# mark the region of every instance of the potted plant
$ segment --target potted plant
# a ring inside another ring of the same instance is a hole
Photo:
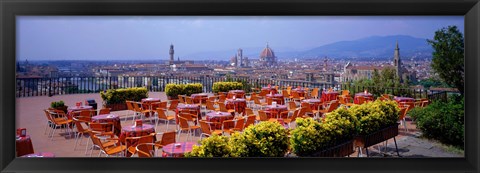
[[[65,112],[66,114],[68,111],[68,106],[67,106],[63,103],[65,102],[61,100],[57,102],[54,101],[53,103],[52,101],[50,107],[54,109],[61,110]]]
[[[103,100],[103,107],[112,109],[111,110],[111,111],[124,110],[128,109],[125,103],[126,100],[138,101],[137,102],[142,100],[140,99],[147,98],[148,96],[148,91],[146,88],[140,87],[139,88],[135,88],[115,89],[110,89],[106,91],[102,92],[100,92],[101,97]]]
[[[183,95],[184,85],[182,84],[176,84],[170,83],[166,85],[165,90],[166,95],[169,100],[173,100],[178,99],[178,95]]]
[[[203,85],[200,83],[190,83],[185,85],[184,85],[182,94],[184,94],[188,96],[191,96],[192,94],[201,93],[203,92]]]
[[[241,90],[243,88],[243,84],[240,82],[217,82],[213,83],[212,89],[214,93],[224,93],[226,95],[227,92],[231,90]]]

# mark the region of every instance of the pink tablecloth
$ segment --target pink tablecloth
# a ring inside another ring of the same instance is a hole
[[[37,153],[29,154],[21,156],[22,157],[55,157],[54,153],[48,152],[41,152]]]
[[[269,119],[270,118],[277,118],[277,115],[282,112],[284,111],[288,111],[288,107],[285,105],[279,105],[273,106],[275,105],[270,105],[265,107],[265,111]],[[281,118],[288,118],[285,116],[283,117]]]
[[[101,123],[108,122],[113,122],[114,124],[114,131],[115,135],[120,136],[121,134],[121,130],[122,130],[120,118],[118,115],[112,114],[100,114],[102,115],[93,116],[92,119],[93,122]]]
[[[306,100],[302,100],[302,102],[309,103],[312,110],[318,110],[318,108],[321,104],[322,103],[321,100],[317,99],[304,99]]]
[[[330,91],[332,92],[322,92],[321,101],[323,102],[327,102],[332,100],[336,100],[338,95],[339,95],[339,93],[335,91]]]
[[[212,130],[216,129],[220,129],[222,128],[222,124],[224,120],[230,120],[234,119],[234,116],[231,114],[227,112],[211,112],[206,114],[206,120],[210,122],[217,122],[220,124],[211,124],[211,126]]]
[[[206,102],[208,98],[208,94],[204,93],[200,93],[198,94],[193,94],[192,93],[191,98],[193,102],[194,103],[206,103]]]
[[[225,104],[227,109],[235,109],[235,112],[240,113],[244,115],[245,113],[245,109],[247,104],[245,99],[226,99]]]
[[[91,110],[94,108],[91,106],[71,106],[73,107],[68,107],[67,111],[68,109],[68,111],[67,115],[68,119],[72,119],[74,112],[84,110]]]
[[[126,126],[122,128],[122,131],[120,137],[119,135],[120,142],[121,142],[127,146],[127,148],[131,146],[136,146],[138,141],[134,140],[129,140],[125,142],[125,138],[128,137],[136,137],[148,135],[151,133],[155,133],[155,126],[147,124],[143,124],[143,125],[138,127],[136,126]],[[156,141],[156,137],[154,135],[154,141]]]
[[[178,114],[181,112],[179,111],[186,110],[193,110],[197,111],[197,115],[201,120],[201,116],[200,107],[199,105],[191,104],[185,104],[181,105],[178,105],[176,109],[176,114],[175,119],[177,124],[179,123],[178,118]]]
[[[193,146],[198,144],[194,142],[182,142],[178,143],[174,143],[163,146],[162,151],[163,149],[164,154],[166,154],[166,156],[181,157],[186,153],[192,151]],[[180,146],[175,146],[176,144],[180,144]]]
[[[282,94],[276,94],[270,95],[272,94],[267,94],[266,97],[272,98],[272,101],[275,101],[279,104],[284,105],[285,103],[284,98]]]
[[[243,90],[230,90],[229,93],[229,95],[232,95],[232,97],[229,98],[233,98],[233,94],[234,96],[235,94],[235,98],[245,98],[245,91]]]
[[[415,102],[415,99],[414,98],[406,97],[394,97],[394,100],[399,103],[402,102]]]

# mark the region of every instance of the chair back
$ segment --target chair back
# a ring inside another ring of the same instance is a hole
[[[295,109],[295,110],[293,114],[290,118],[293,122],[299,115],[299,113],[302,108],[299,108]]]
[[[327,112],[331,112],[336,109],[338,108],[339,104],[339,102],[335,101],[333,102],[332,102],[328,108]]]
[[[307,111],[307,107],[301,107],[299,113],[298,111],[297,117],[304,117],[306,115]]]
[[[252,109],[250,108],[245,108],[246,114],[249,115],[255,115]]]
[[[291,91],[292,87],[291,86],[287,86],[287,92],[290,96],[291,95]]]
[[[193,104],[192,98],[188,96],[185,96],[185,102],[188,104]]]
[[[52,118],[51,117],[50,110],[45,109],[44,111],[46,116],[47,120],[53,122]]]
[[[212,97],[208,97],[208,101],[216,102],[215,101],[216,97],[214,96],[210,96]]]
[[[255,97],[254,100],[254,104],[260,105],[261,103],[258,97]]]
[[[252,114],[253,115],[248,115],[247,118],[245,125],[245,128],[249,126],[254,124],[255,123],[256,115]]]
[[[90,129],[94,131],[103,132],[114,132],[114,123],[112,122],[101,122],[103,123],[90,122],[89,125]]]
[[[235,121],[233,120],[224,120],[222,124],[222,131],[227,131],[235,127]]]
[[[266,101],[268,105],[272,105],[273,99],[270,97],[266,97]]]
[[[149,149],[147,146],[143,146],[138,147],[139,144],[146,144],[144,143],[150,144],[155,142],[155,138],[154,138],[156,134],[154,133],[150,133],[150,134],[142,136],[136,137],[127,137],[125,138],[125,142],[126,144],[130,144],[128,148],[125,149],[134,155],[136,151],[135,148],[137,148],[137,146],[140,151],[148,151],[153,148],[153,146],[149,146],[152,147],[152,148]]]
[[[399,119],[397,120],[403,120],[405,118],[407,111],[408,108],[406,107],[404,107],[400,109],[399,115]]]
[[[220,103],[224,103],[226,99],[226,96],[223,94],[222,93],[219,97],[218,103],[219,102]]]
[[[147,158],[154,157],[155,155],[155,143],[142,143],[137,145],[136,145],[135,149],[137,154],[139,158]]]
[[[348,90],[342,90],[342,94],[340,95],[345,96],[349,95],[350,91]]]
[[[185,104],[185,102],[184,95],[178,95],[179,102],[183,104]]]
[[[177,107],[179,102],[177,101],[179,100],[172,100],[170,103],[169,110],[175,110]]]
[[[177,142],[176,141],[176,132],[174,131],[169,131],[171,132],[167,132],[163,133],[162,138],[160,142],[161,145],[163,146],[173,143]]]
[[[261,121],[267,121],[268,119],[268,117],[265,111],[263,110],[259,110],[258,112],[260,120]]]
[[[293,101],[289,101],[288,104],[290,110],[293,110],[297,108],[297,106],[295,102]]]
[[[225,104],[221,103],[220,102],[219,107],[221,112],[228,112],[228,109],[227,109]]]
[[[141,103],[139,102],[132,102],[133,107],[135,112],[141,112],[142,110],[139,105],[141,105]]]
[[[104,108],[100,109],[99,114],[98,112],[99,116],[101,114],[110,114],[110,108]]]
[[[210,110],[215,111],[214,102],[209,100],[207,100],[206,107],[207,110]]]
[[[167,119],[167,115],[165,114],[165,110],[161,108],[157,108],[156,110],[158,115],[158,118],[161,119],[165,119],[166,120]]]
[[[239,118],[236,120],[235,127],[237,129],[243,130],[245,126],[245,118]]]
[[[133,102],[132,101],[128,101],[127,99],[126,103],[127,107],[127,110],[134,111],[133,104]]]
[[[207,123],[205,120],[201,120],[199,121],[202,132],[206,134],[211,135],[211,128]]]
[[[158,107],[159,108],[166,110],[167,108],[167,101],[162,101],[164,102],[159,102]]]
[[[184,117],[180,116],[178,117],[179,123],[179,127],[183,129],[188,129],[190,128],[188,123],[188,119]]]
[[[312,89],[310,96],[312,97],[316,97],[314,98],[318,97],[318,92],[319,94],[318,90],[319,92],[319,88],[313,88],[313,91]]]
[[[282,94],[284,98],[289,98],[290,96],[287,90],[282,90]]]
[[[51,110],[49,113],[51,123],[52,122],[56,124],[60,123],[56,121],[59,119],[57,118],[62,118],[66,120],[68,119],[68,118],[64,111],[63,110],[59,110],[53,109],[55,110]]]
[[[78,132],[85,132],[86,130],[87,129],[82,126],[82,122],[85,123],[89,124],[91,122],[87,121],[84,121],[83,118],[78,118],[81,116],[74,117],[76,116],[72,117],[73,121]]]
[[[293,92],[292,93],[293,98],[298,99],[300,99],[300,94],[299,96],[298,92],[295,91]]]

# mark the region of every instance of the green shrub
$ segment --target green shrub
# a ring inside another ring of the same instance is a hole
[[[186,95],[190,96],[192,94],[198,93],[202,93],[203,91],[203,85],[200,83],[179,84],[177,84],[169,83],[171,84],[167,84],[165,90],[166,95],[171,97],[175,98],[179,95]]]
[[[464,149],[464,128],[465,130],[464,121],[464,100],[461,96],[460,98],[453,97],[447,102],[435,101],[426,107],[424,108],[415,108],[408,112],[407,114],[416,120],[417,128],[421,129],[425,137],[438,140],[443,143],[453,145]]]
[[[299,118],[296,120],[297,126],[291,133],[290,143],[294,153],[299,156],[311,156],[315,153],[334,146],[346,141],[353,139],[353,137],[357,132],[358,123],[357,117],[353,116],[351,112],[345,108],[341,107],[330,113],[326,117],[324,122],[320,123],[310,118],[302,119],[304,118]]]
[[[193,146],[193,148],[191,152],[187,152],[184,157],[230,157],[231,151],[231,147],[228,142],[229,138],[225,136],[219,136],[215,134],[211,136],[202,140],[200,146]]]
[[[135,88],[117,89],[110,89],[105,92],[100,92],[101,97],[103,100],[105,104],[110,104],[125,103],[126,100],[141,101],[141,99],[149,97],[148,96],[148,91],[146,88],[140,87],[139,88]]]
[[[64,107],[65,105],[64,106],[64,101],[61,100],[57,102],[53,101],[55,102],[51,102],[51,108]]]
[[[398,121],[399,113],[400,110],[397,105],[396,101],[383,101],[377,100],[375,101],[353,106],[348,110],[352,112],[352,115],[356,116],[359,121],[359,125],[358,130],[359,134],[366,135],[374,132],[386,127],[390,126],[394,124]]]
[[[283,157],[286,153],[288,149],[289,145],[287,130],[281,125],[277,122],[267,122],[260,122],[259,124],[247,127],[243,133],[236,133],[231,136],[229,141],[232,151],[232,156],[237,157]]]
[[[239,90],[243,89],[243,84],[240,82],[216,82],[214,83],[213,84],[212,89],[214,93],[223,92],[227,92],[231,90]]]

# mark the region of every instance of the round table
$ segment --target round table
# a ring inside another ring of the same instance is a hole
[[[136,146],[138,141],[134,140],[125,141],[126,136],[127,137],[138,137],[148,135],[151,133],[155,133],[155,126],[153,125],[146,124],[142,124],[142,126],[128,126],[122,127],[122,131],[120,136],[119,137],[121,143],[125,144],[127,148],[131,146]],[[156,141],[155,137],[154,135],[154,141]],[[130,155],[129,152],[128,155]]]
[[[284,111],[288,111],[288,107],[285,105],[269,105],[265,107],[265,111],[269,119],[270,118],[277,118],[276,116],[282,112]],[[288,118],[286,117],[281,117],[284,118]]]
[[[21,156],[29,154],[34,153],[34,151],[31,139],[29,135],[27,135],[23,137],[17,136],[16,141],[16,148],[17,156]]]
[[[93,116],[92,118],[92,122],[101,123],[109,122],[113,122],[114,124],[114,131],[115,135],[120,136],[122,128],[121,127],[121,123],[120,118],[118,115],[112,114],[100,114],[102,115]]]
[[[245,91],[243,90],[230,90],[229,93],[231,95],[235,95],[235,98],[245,98]]]
[[[54,153],[48,152],[40,152],[38,153],[34,153],[21,156],[22,157],[55,157]]]
[[[273,94],[277,94],[277,90],[273,87],[262,87],[261,91],[262,90],[263,91],[267,91],[268,94],[271,94],[269,93]]]
[[[74,115],[73,114],[74,112],[84,110],[92,110],[93,108],[93,106],[71,106],[73,107],[69,107],[67,108],[68,112],[67,115],[68,119],[70,119],[71,120]]]
[[[302,102],[309,103],[312,110],[318,110],[318,108],[321,104],[322,103],[320,99],[306,99],[302,100]]]
[[[340,94],[336,91],[328,91],[330,92],[326,91],[328,92],[322,92],[322,93],[321,101],[323,102],[327,102],[332,100],[336,100],[338,95]]]
[[[307,91],[303,88],[296,88],[291,90],[298,93],[300,97],[305,97],[305,92]]]
[[[175,119],[177,124],[179,124],[178,115],[181,111],[186,110],[192,110],[197,111],[197,115],[200,120],[201,118],[200,106],[195,104],[184,104],[182,105],[178,105],[176,109],[176,114]]]
[[[245,109],[247,105],[246,99],[238,98],[234,99],[227,99],[225,100],[226,108],[229,109],[235,109],[235,112],[240,113],[243,115],[245,114]]]
[[[210,122],[217,122],[220,124],[211,124],[211,126],[212,130],[217,129],[221,129],[223,121],[227,120],[231,120],[234,119],[234,116],[231,114],[227,112],[210,112],[206,114],[206,120]]]
[[[158,105],[157,103],[154,107],[152,103],[159,102],[161,102],[161,99],[159,98],[143,98],[145,99],[141,99],[141,101],[143,109],[147,109],[151,111],[157,110],[155,109],[159,106]],[[150,116],[150,113],[146,113],[145,116],[148,117]]]
[[[179,143],[174,143],[163,146],[162,151],[163,149],[164,154],[166,154],[166,156],[181,157],[186,153],[192,151],[194,145],[198,145],[197,143],[193,142],[181,142]],[[180,146],[174,146],[178,144],[180,144]]]
[[[285,103],[284,98],[282,94],[272,94],[274,95],[270,94],[267,94],[266,97],[271,98],[272,98],[272,101],[276,101],[279,105],[280,104],[284,105]]]
[[[373,94],[369,93],[366,93],[362,92],[360,93],[356,93],[354,99],[354,104],[359,104],[359,100],[358,97],[364,97],[365,99],[365,101],[371,101],[375,100],[373,98]]]
[[[198,94],[192,94],[191,97],[193,103],[206,103],[206,102],[208,98],[208,94],[204,93],[200,93]]]
[[[397,103],[404,102],[415,102],[415,99],[414,98],[406,97],[394,97],[394,99]]]

